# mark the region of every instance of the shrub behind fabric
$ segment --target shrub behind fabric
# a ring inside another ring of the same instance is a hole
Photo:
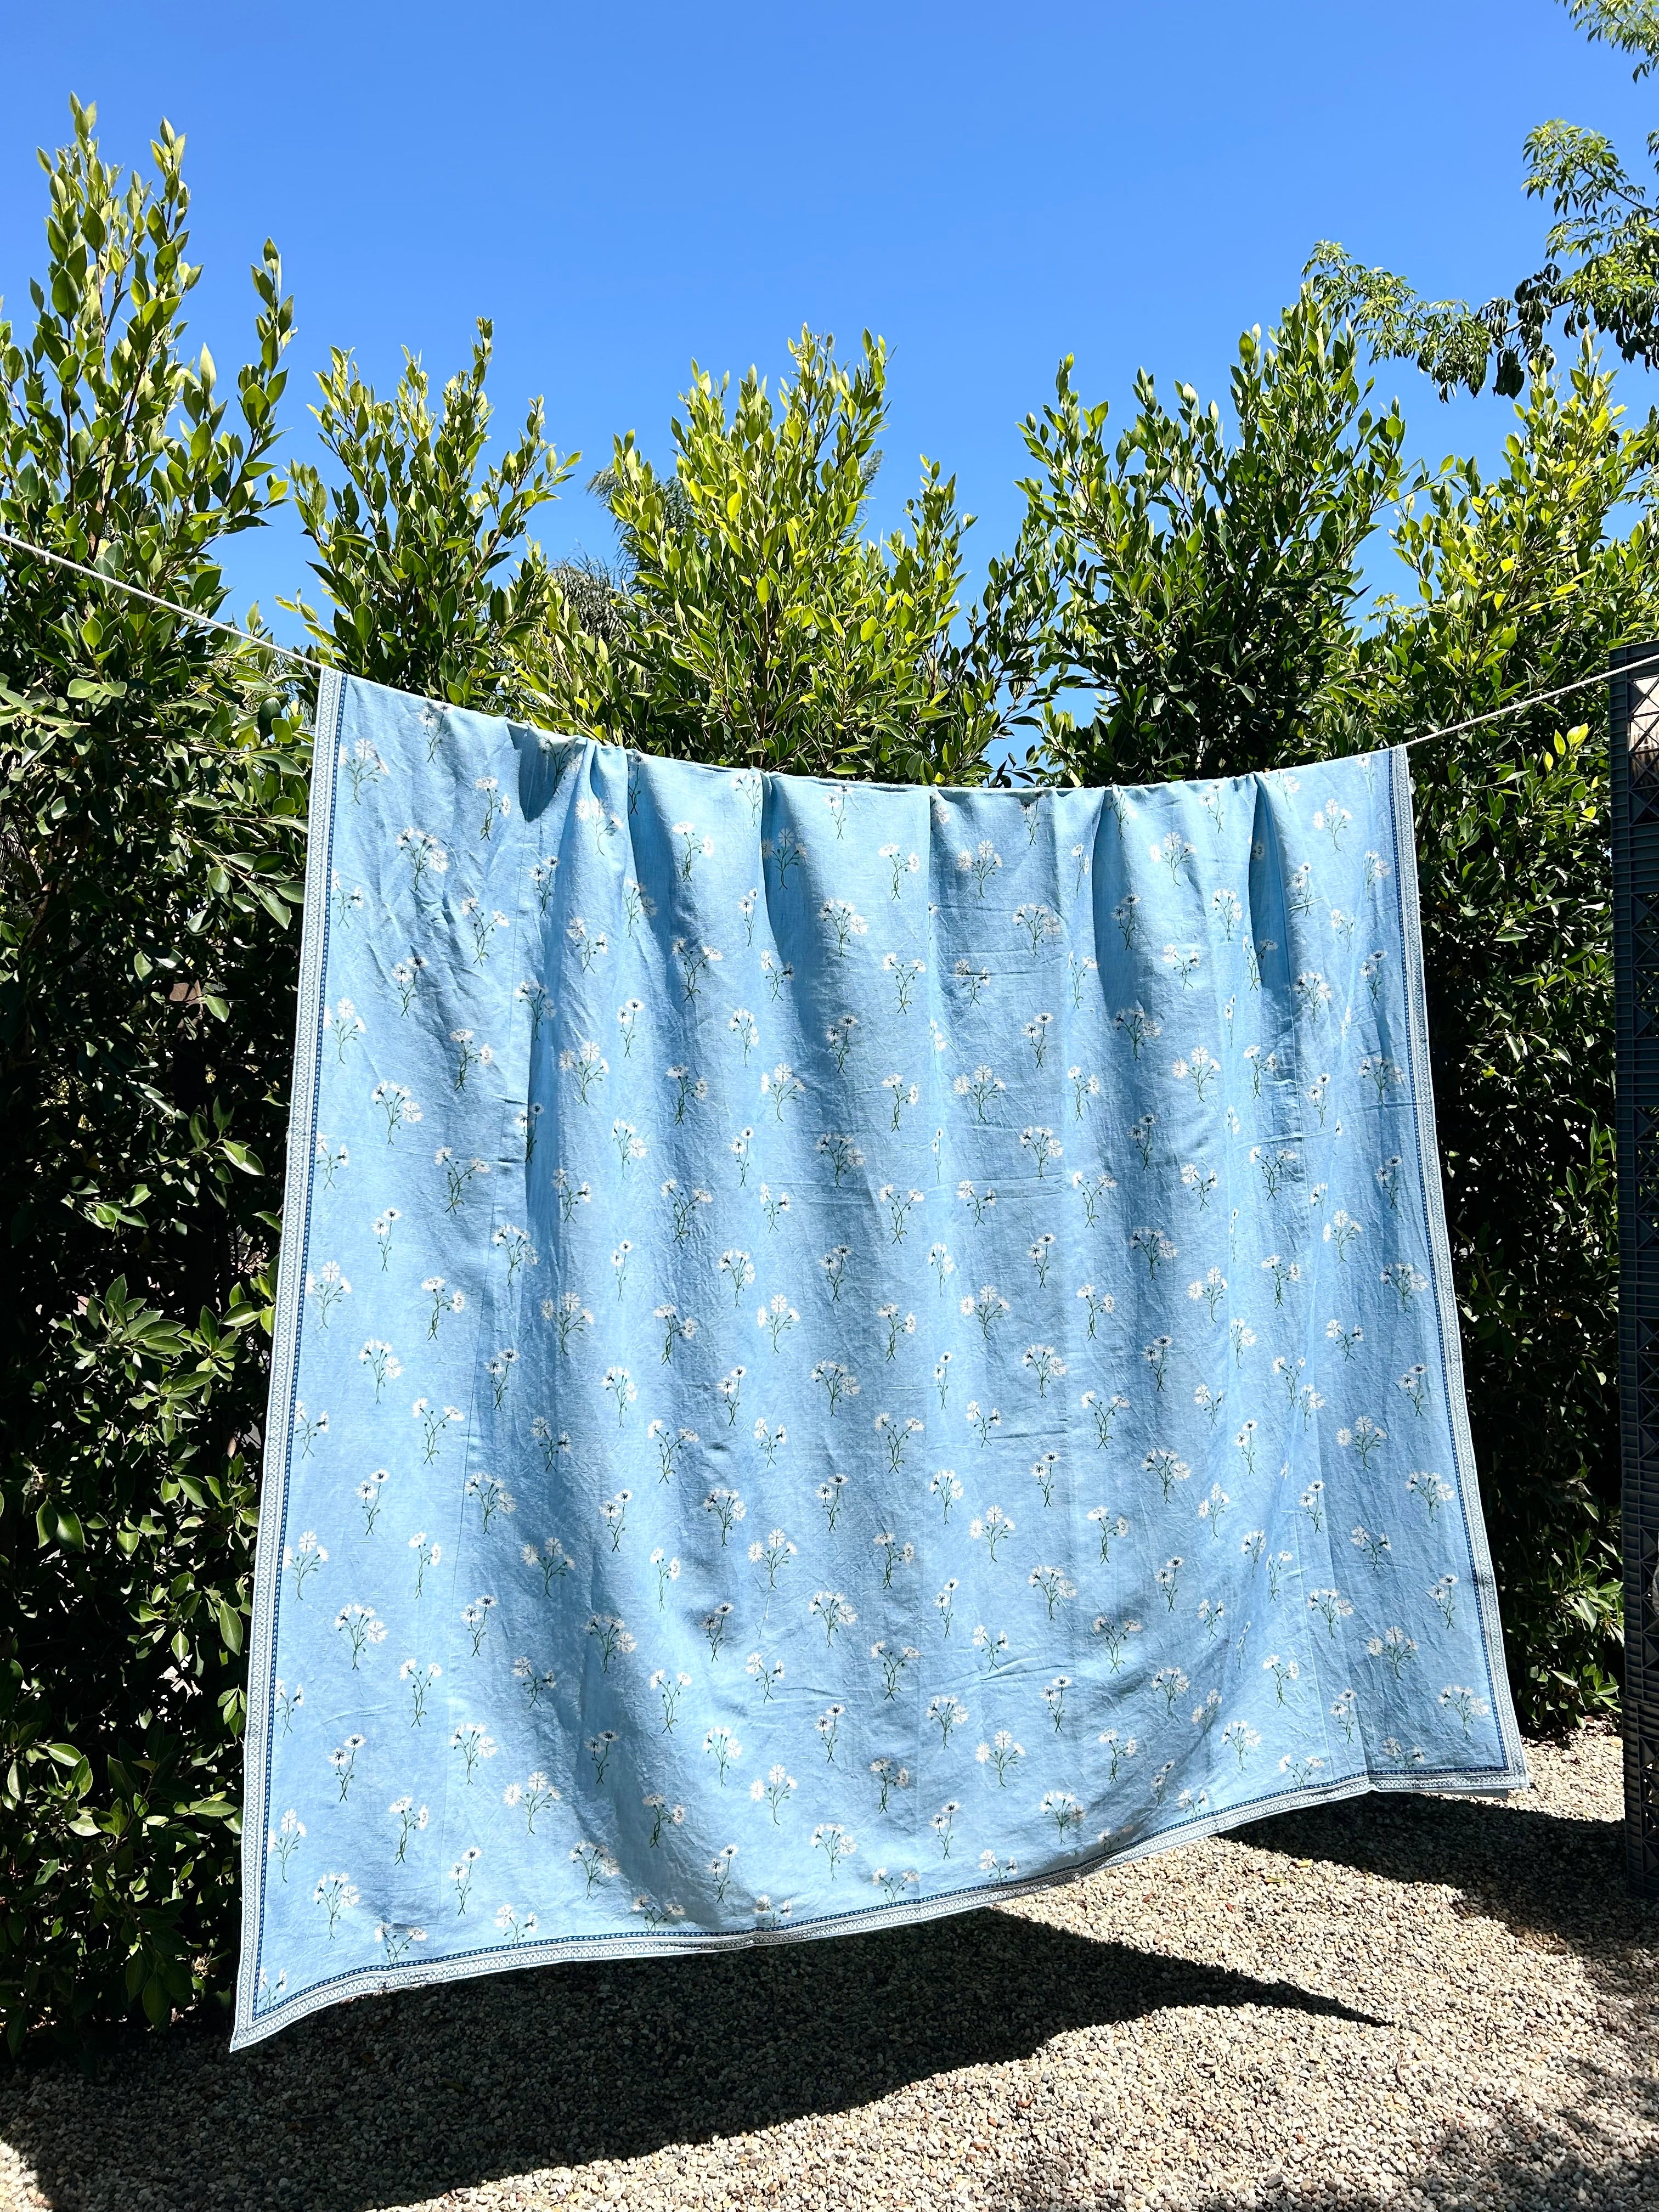
[[[139,2007],[155,2021],[223,1978],[234,1949],[243,1667],[267,1303],[291,1040],[306,750],[290,702],[263,678],[261,655],[8,548],[0,574],[0,2013],[12,2049],[43,2020],[62,2033]],[[269,457],[289,319],[272,249],[256,270],[256,354],[227,404],[208,357],[181,355],[188,265],[180,140],[162,126],[152,185],[127,184],[97,158],[91,111],[76,108],[75,143],[50,166],[49,260],[28,337],[0,325],[0,523],[9,532],[211,616],[224,599],[214,549],[273,503]]]

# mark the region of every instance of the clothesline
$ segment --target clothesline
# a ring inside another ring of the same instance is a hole
[[[234,638],[321,674],[326,665],[276,640],[261,637],[158,596],[133,584],[33,544],[0,528],[0,541],[103,585],[119,590],[182,619]],[[1609,679],[1614,674],[1630,675],[1659,665],[1659,652],[1613,671],[1601,671],[1547,691],[1529,694],[1466,720],[1420,732],[1399,741],[1402,747],[1410,748],[1437,738],[1461,733],[1556,700]]]

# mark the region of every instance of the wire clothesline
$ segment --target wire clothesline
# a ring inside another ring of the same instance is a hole
[[[0,528],[0,542],[111,588],[117,589],[186,621],[227,635],[322,674],[326,665],[274,639],[259,637],[226,623],[164,599],[128,581],[34,544]],[[1451,725],[1438,726],[1397,741],[1406,749],[1441,738],[1462,733],[1607,681],[1615,675],[1627,676],[1659,665],[1659,652],[1613,670],[1600,671],[1548,690],[1526,695],[1483,714]]]

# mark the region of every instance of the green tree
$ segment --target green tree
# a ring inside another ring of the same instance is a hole
[[[350,356],[335,349],[312,411],[337,477],[331,484],[308,462],[293,469],[295,503],[317,556],[312,565],[333,607],[327,621],[301,599],[294,601],[323,657],[373,680],[422,696],[501,714],[529,714],[539,701],[522,673],[557,615],[558,589],[537,548],[524,544],[528,522],[571,473],[575,457],[562,460],[544,440],[542,402],[532,403],[518,441],[491,467],[482,466],[492,414],[485,387],[492,349],[492,326],[481,319],[469,368],[446,382],[434,418],[426,370],[410,355],[393,398],[383,401],[362,378]]]
[[[155,2021],[223,1978],[234,1935],[243,1626],[247,1604],[275,1184],[284,1121],[306,749],[268,657],[44,562],[9,550],[0,583],[0,2014],[13,2049],[43,2019],[59,2031],[118,2016],[136,2002]],[[225,398],[208,352],[184,356],[184,310],[199,271],[188,262],[182,139],[163,124],[148,183],[100,161],[92,109],[75,106],[73,143],[48,159],[47,264],[27,334],[0,322],[0,527],[210,617],[226,599],[215,549],[228,534],[258,525],[283,494],[270,464],[290,317],[273,247],[255,269],[254,355]]]
[[[1041,731],[1030,767],[1079,784],[1238,775],[1287,759],[1313,744],[1331,676],[1346,663],[1362,548],[1400,489],[1403,422],[1396,409],[1375,413],[1357,376],[1352,337],[1330,330],[1305,292],[1264,339],[1259,329],[1243,334],[1231,385],[1231,427],[1187,384],[1167,409],[1144,369],[1133,387],[1138,412],[1115,444],[1108,435],[1108,404],[1084,406],[1073,389],[1070,360],[1060,364],[1055,402],[1024,424],[1027,447],[1040,472],[1024,483],[1028,509],[1018,554],[996,578],[999,671],[1029,668],[1034,682],[1020,716]],[[1081,696],[1093,702],[1086,721],[1071,702]]]
[[[1558,318],[1566,337],[1600,332],[1613,340],[1626,360],[1659,365],[1659,195],[1630,176],[1607,135],[1555,118],[1535,128],[1524,141],[1526,193],[1550,203],[1554,218],[1545,236],[1546,262],[1508,296],[1499,295],[1477,307],[1461,299],[1425,301],[1405,279],[1383,269],[1361,266],[1335,241],[1321,242],[1307,266],[1327,311],[1349,317],[1376,356],[1413,359],[1447,396],[1459,384],[1478,394],[1492,373],[1496,393],[1507,398],[1522,393],[1530,362],[1547,357],[1547,334]],[[1653,0],[1562,0],[1589,39],[1638,58],[1632,75],[1638,81],[1659,65],[1659,9]],[[1659,133],[1650,133],[1648,152],[1659,167]]]
[[[698,368],[672,427],[674,475],[665,479],[641,455],[632,435],[619,440],[605,486],[622,547],[623,585],[604,718],[607,733],[644,749],[696,759],[898,781],[976,781],[996,720],[994,686],[951,635],[963,596],[963,538],[972,520],[957,509],[954,482],[927,461],[902,527],[879,542],[861,534],[886,416],[886,349],[866,332],[855,365],[840,364],[829,341],[805,331],[790,345],[796,374],[772,395],[753,369],[742,380],[728,412],[727,386]]]
[[[1540,705],[1415,754],[1422,911],[1442,1159],[1462,1316],[1469,1402],[1519,1704],[1528,1725],[1547,1727],[1615,1705],[1620,1596],[1615,1511],[1619,1480],[1608,790],[1604,750],[1568,706]],[[1391,533],[1416,593],[1384,603],[1355,648],[1331,743],[1368,745],[1459,721],[1602,671],[1612,648],[1659,631],[1653,520],[1644,511],[1622,532],[1618,519],[1644,488],[1649,441],[1622,432],[1610,376],[1585,352],[1564,391],[1553,374],[1535,370],[1498,475],[1488,481],[1472,460],[1420,482]]]
[[[928,463],[902,528],[878,542],[861,534],[886,414],[884,347],[866,335],[856,365],[837,362],[830,342],[805,332],[791,347],[796,373],[772,394],[751,370],[728,407],[728,384],[697,369],[672,428],[674,469],[659,474],[629,434],[617,441],[612,465],[592,479],[617,524],[618,562],[548,564],[526,526],[569,470],[544,444],[538,406],[512,454],[482,476],[488,327],[468,374],[451,381],[434,426],[419,367],[411,362],[394,403],[380,402],[337,355],[316,412],[342,481],[331,489],[303,465],[295,471],[301,509],[334,613],[307,617],[323,651],[379,679],[680,758],[896,780],[977,781],[997,719],[1001,670],[987,664],[982,634],[957,643],[966,528],[951,481]],[[507,582],[490,580],[511,560],[519,564]]]

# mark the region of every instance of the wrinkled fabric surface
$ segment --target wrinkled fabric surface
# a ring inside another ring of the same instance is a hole
[[[330,677],[320,697],[301,1018],[252,1650],[240,2043],[343,1995],[544,1960],[817,1935],[956,1909],[1294,1804],[1371,1788],[1507,1790],[1524,1784],[1468,1443],[1434,1140],[1405,755],[1379,754],[1227,782],[1034,793],[859,787],[647,759]]]

